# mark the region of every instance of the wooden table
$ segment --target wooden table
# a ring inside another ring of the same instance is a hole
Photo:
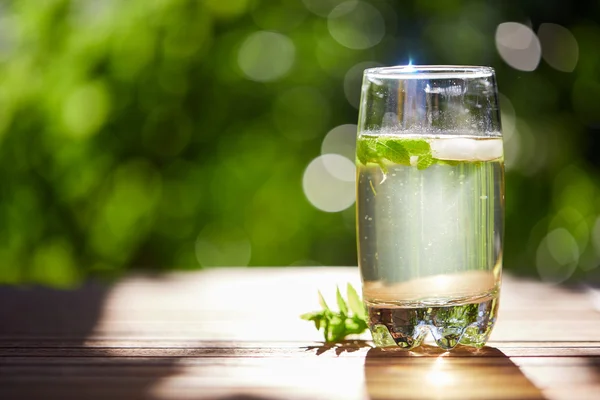
[[[461,350],[445,353],[432,346],[424,346],[416,351],[383,351],[373,348],[368,340],[349,341],[335,346],[323,345],[320,335],[311,324],[298,318],[299,314],[318,308],[316,292],[320,288],[330,300],[336,285],[350,282],[359,286],[356,268],[274,268],[270,269],[226,269],[152,276],[133,276],[112,286],[88,285],[71,292],[37,289],[0,288],[0,399],[74,398],[149,399],[368,399],[425,398],[447,399],[496,398],[529,399],[546,398],[567,399],[600,398],[600,315],[591,292],[576,291],[508,277],[504,281],[499,321],[487,347],[479,351]]]

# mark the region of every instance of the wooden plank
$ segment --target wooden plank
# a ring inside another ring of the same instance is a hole
[[[260,392],[277,394],[278,398],[304,398],[309,395],[319,398],[337,398],[335,395],[366,392],[370,398],[541,398],[542,394],[509,358],[494,357],[491,363],[479,363],[473,366],[459,358],[394,358],[382,362],[377,356],[373,362],[368,358],[351,363],[342,358],[312,359],[303,361],[292,359],[211,360],[202,358],[169,365],[163,361],[153,363],[146,360],[123,360],[107,359],[108,365],[102,365],[98,362],[42,368],[38,366],[25,366],[12,368],[9,375],[1,368],[0,386],[6,389],[6,384],[23,387],[35,385],[49,388],[53,391],[61,387],[77,387],[83,385],[108,386],[120,389],[159,377],[162,379],[152,388],[157,393],[168,394],[168,398],[180,398],[181,393],[193,389],[200,394],[228,388],[244,394]],[[345,382],[333,386],[332,382]],[[351,390],[346,386],[349,379]],[[302,389],[297,397],[297,389]]]
[[[341,346],[330,346],[319,344],[307,344],[296,347],[234,347],[204,346],[192,345],[182,348],[165,347],[107,348],[64,347],[33,348],[17,347],[0,348],[0,364],[12,357],[158,357],[232,357],[236,358],[257,357],[265,358],[272,357],[287,357],[338,356],[342,354],[357,357],[364,357],[364,353],[373,346],[369,341],[357,345]],[[419,350],[407,353],[416,355],[420,357],[461,357],[470,359],[474,358],[507,356],[512,357],[600,357],[600,342],[594,346],[561,347],[557,346],[507,347],[503,346],[498,349],[489,347],[480,350],[470,351],[461,348],[449,353],[442,352],[436,347],[429,353]],[[399,353],[403,350],[393,350]]]
[[[160,340],[143,338],[135,339],[128,338],[89,339],[47,338],[15,338],[4,338],[0,340],[0,350],[18,348],[30,349],[41,348],[82,348],[89,349],[100,348],[133,349],[140,348],[144,349],[165,348],[175,349],[180,348],[242,348],[263,348],[267,349],[276,348],[303,348],[324,346],[323,341],[234,341],[186,339],[164,339]],[[524,341],[489,341],[487,346],[498,348],[502,350],[516,348],[533,348],[537,349],[554,348],[596,348],[600,346],[600,341],[543,341],[528,340]],[[372,347],[372,341],[345,341],[335,346],[358,346],[365,342]]]
[[[317,359],[310,357],[273,356],[269,357],[229,357],[191,356],[182,357],[119,356],[71,357],[6,357],[0,360],[0,367],[7,375],[10,370],[34,370],[51,374],[56,371],[52,367],[59,366],[63,369],[69,367],[88,367],[89,369],[111,367],[117,368],[134,366],[141,368],[176,364],[180,366],[210,366],[214,365],[247,366],[275,364],[311,363],[317,366],[334,364],[341,365],[348,363],[372,366],[384,366],[393,364],[390,360],[369,356],[365,357],[327,356]],[[437,362],[451,363],[454,368],[468,370],[476,367],[502,365],[509,359],[519,366],[535,368],[580,367],[589,367],[592,373],[600,361],[600,357],[590,357],[583,359],[578,356],[568,357],[569,356],[558,357],[548,356],[543,358],[523,357],[491,356],[493,357],[435,357],[399,358],[393,363],[418,367],[428,367]],[[2,378],[7,376],[3,374]]]
[[[312,325],[298,318],[298,314],[319,308],[315,292],[319,289],[332,300],[336,285],[359,284],[357,268],[293,268],[288,269],[225,269],[157,277],[133,276],[112,286],[88,285],[74,292],[63,292],[44,289],[21,290],[0,288],[0,386],[0,398],[50,398],[179,399],[250,398],[323,399],[459,398],[472,399],[515,398],[598,398],[600,386],[600,315],[587,291],[544,285],[534,281],[505,277],[499,319],[488,347],[478,351],[461,349],[448,353],[427,345],[412,352],[375,350],[368,341],[351,341],[335,346],[324,346]]]
[[[297,318],[299,314],[318,308],[316,289],[322,290],[327,298],[333,298],[336,283],[342,286],[349,281],[358,286],[358,274],[356,268],[293,268],[288,270],[268,269],[236,269],[167,275],[161,278],[132,277],[109,287],[90,285],[74,292],[35,290],[12,291],[3,297],[0,289],[0,320],[11,318],[11,324],[0,324],[0,340],[13,338],[37,340],[60,338],[95,340],[155,340],[159,341],[179,339],[250,341],[319,340],[320,336],[310,324]],[[593,305],[589,293],[505,277],[502,294],[499,320],[491,338],[493,342],[528,340],[547,341],[562,341],[566,340],[593,341],[600,340],[600,315]],[[578,329],[560,329],[557,320],[565,321]],[[38,304],[50,304],[54,306],[41,308]],[[273,315],[277,317],[278,323],[272,324]]]

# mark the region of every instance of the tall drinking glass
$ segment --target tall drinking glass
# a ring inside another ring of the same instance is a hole
[[[495,75],[492,68],[464,66],[402,66],[368,69],[364,72],[357,141],[357,225],[359,266],[363,282],[363,297],[368,310],[369,324],[376,346],[396,346],[409,349],[420,345],[429,330],[439,347],[450,350],[459,344],[477,347],[485,346],[496,319],[501,278],[504,207],[504,181],[503,148]]]

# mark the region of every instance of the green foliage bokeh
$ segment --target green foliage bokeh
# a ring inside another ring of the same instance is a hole
[[[600,259],[599,201],[600,187],[594,153],[600,120],[597,103],[600,92],[600,27],[594,22],[600,15],[598,6],[564,9],[555,4],[536,9],[534,0],[518,6],[459,0],[453,1],[363,2],[366,17],[380,18],[376,25],[363,24],[360,14],[353,20],[335,19],[343,0],[254,0],[14,0],[0,5],[0,282],[72,286],[91,274],[113,276],[134,267],[156,270],[183,269],[233,265],[355,265],[354,209],[329,214],[313,207],[302,192],[303,169],[319,154],[324,135],[337,125],[357,123],[357,109],[350,103],[361,82],[355,78],[365,67],[380,64],[482,64],[495,66],[503,99],[503,124],[518,132],[518,152],[507,175],[507,220],[505,266],[513,271],[535,274],[541,240],[575,239],[578,249],[576,277],[595,269]],[[524,21],[529,17],[533,27],[557,19],[575,35],[579,48],[579,61],[573,73],[558,72],[542,62],[534,72],[517,71],[502,62],[495,49],[494,32],[499,22]],[[265,38],[272,38],[273,48],[260,45]],[[566,231],[555,237],[547,234],[558,229]]]

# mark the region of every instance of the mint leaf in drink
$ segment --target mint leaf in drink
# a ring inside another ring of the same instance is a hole
[[[384,173],[385,175],[388,170],[382,158],[383,158],[381,154],[380,155],[376,149],[378,144],[378,139],[374,137],[370,137],[360,136],[357,140],[357,160],[364,165],[366,165],[369,163],[374,163],[378,164]]]
[[[367,137],[359,137],[357,141],[357,159],[364,165],[370,162],[378,162],[379,157],[375,149],[376,145],[376,139]]]
[[[411,156],[431,155],[431,147],[429,143],[425,140],[419,139],[401,139],[401,143],[409,154]]]
[[[378,154],[384,158],[397,164],[410,165],[410,155],[404,147],[401,141],[391,140],[381,140],[377,142],[377,146]]]
[[[304,314],[300,316],[303,320],[313,321],[317,330],[323,329],[323,335],[326,342],[338,342],[344,340],[348,335],[355,334],[361,334],[368,328],[365,309],[360,298],[352,286],[348,283],[348,302],[344,299],[338,287],[336,295],[339,312],[335,312],[328,307],[321,293],[319,291],[319,302],[323,310]]]
[[[431,153],[429,153],[418,156],[417,167],[420,171],[427,168],[435,163],[435,159],[432,157]]]
[[[357,160],[364,165],[371,163],[379,164],[385,174],[388,170],[384,159],[393,163],[403,165],[410,165],[410,160],[411,156],[422,156],[431,155],[431,148],[429,143],[423,139],[377,136],[364,136],[360,135],[357,140]]]
[[[458,165],[463,162],[474,162],[472,161],[444,160],[435,158],[432,153],[431,146],[429,140],[412,137],[408,137],[387,135],[372,136],[366,135],[360,135],[357,140],[357,160],[364,165],[371,163],[379,165],[384,174],[387,174],[391,162],[398,165],[412,166],[422,170],[426,169],[435,164],[454,166]],[[411,156],[414,160],[411,164]]]

